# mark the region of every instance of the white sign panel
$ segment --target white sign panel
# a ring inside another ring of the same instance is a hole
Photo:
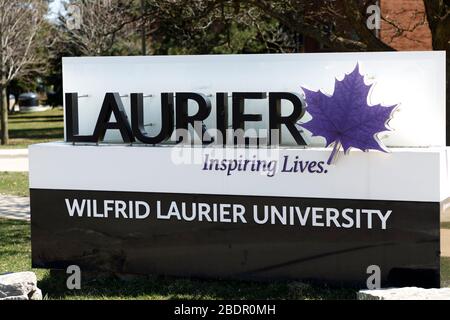
[[[410,149],[406,148],[394,149],[389,153],[352,151],[350,155],[340,157],[336,165],[329,165],[325,162],[329,156],[329,150],[323,148],[311,149],[270,149],[214,148],[142,147],[118,146],[74,146],[58,142],[34,145],[30,149],[30,189],[114,191],[119,190],[125,192],[162,192],[172,194],[178,193],[313,198],[439,202],[449,198],[447,150],[443,148]]]
[[[302,94],[302,88],[316,91],[320,89],[324,93],[331,96],[334,92],[335,80],[341,80],[354,69],[357,64],[366,84],[374,84],[367,99],[368,105],[398,106],[389,125],[392,130],[380,133],[379,138],[388,147],[445,146],[445,94],[445,52],[388,52],[354,53],[287,54],[172,56],[63,58],[63,71],[64,93],[78,92],[78,109],[79,131],[80,135],[92,135],[106,92],[119,92],[128,117],[130,113],[130,93],[144,93],[144,122],[146,131],[150,134],[157,134],[161,127],[160,105],[161,101],[160,94],[164,92],[195,92],[204,94],[211,99],[212,110],[205,122],[207,128],[215,128],[215,92],[227,92],[231,103],[231,92],[291,92]],[[245,130],[268,128],[268,98],[246,101],[245,112],[262,115],[262,122],[246,122]],[[325,141],[321,136],[312,137],[310,131],[302,130],[308,146],[324,147]],[[107,130],[105,142],[122,142],[121,137],[117,130]],[[284,127],[282,144],[294,146],[295,142]],[[292,107],[287,101],[282,103],[282,114],[289,114]],[[190,112],[196,112],[196,104],[189,101]],[[307,112],[300,122],[305,122],[312,117]]]

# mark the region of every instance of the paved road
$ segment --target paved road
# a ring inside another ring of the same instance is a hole
[[[0,171],[22,171],[20,172],[28,171],[28,149],[0,149]]]
[[[23,197],[4,195],[0,195],[0,218],[4,218],[24,220],[30,221],[30,216],[29,197]]]

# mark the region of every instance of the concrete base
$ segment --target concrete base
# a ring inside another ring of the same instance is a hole
[[[373,290],[360,290],[357,294],[357,299],[360,300],[450,300],[450,288],[430,289],[426,289],[415,287],[406,287],[402,288],[393,288]]]

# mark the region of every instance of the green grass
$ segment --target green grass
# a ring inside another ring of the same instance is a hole
[[[4,194],[20,196],[29,196],[28,179],[28,172],[0,172],[0,194]]]
[[[28,222],[15,220],[4,219],[0,219],[0,273],[31,270],[31,260],[30,255],[31,251],[30,240],[31,242],[30,233],[30,225]],[[37,273],[38,277],[42,279],[49,272],[45,270],[32,270]]]
[[[82,272],[82,290],[66,290],[66,275],[62,272],[52,272],[42,269],[31,269],[30,223],[22,221],[0,219],[0,273],[31,270],[37,273],[39,286],[48,299],[355,299],[355,290],[347,289],[337,289],[324,286],[318,286],[297,282],[258,282],[219,280],[207,280],[167,277],[137,277],[131,280],[122,280],[113,276],[93,276]]]
[[[444,287],[450,287],[450,257],[441,257],[441,285]]]
[[[63,140],[63,112],[62,108],[55,108],[47,111],[27,113],[16,113],[9,116],[9,127],[10,143],[6,146],[0,146],[3,148],[25,148],[31,144],[59,140]]]
[[[205,280],[185,278],[161,277],[142,277],[132,280],[122,280],[112,276],[99,277],[82,281],[82,289],[78,292],[65,289],[66,275],[61,273],[50,275],[44,278],[38,285],[46,292],[51,292],[50,299],[107,299],[124,300],[128,299],[151,300],[186,299],[256,299],[260,300],[273,299],[306,299],[310,300],[335,299],[355,299],[355,290],[345,289],[336,289],[296,282],[273,282],[269,283],[223,280]]]

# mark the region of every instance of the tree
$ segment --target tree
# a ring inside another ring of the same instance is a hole
[[[266,14],[256,6],[237,1],[199,0],[146,0],[144,12],[141,19],[146,31],[149,53],[162,55],[169,54],[203,54],[226,53],[258,53],[281,52],[294,52],[296,48],[296,34],[285,28],[275,19]]]
[[[61,35],[60,41],[78,50],[74,53],[86,56],[95,56],[114,55],[118,45],[126,40],[126,34],[124,33],[126,26],[139,19],[131,14],[134,5],[131,1],[111,0],[97,1],[87,0],[72,0],[66,7],[68,13],[59,17],[60,21]]]
[[[79,29],[64,29],[62,33],[68,46],[79,52],[74,55],[113,55],[118,54],[129,55],[142,53],[141,42],[146,45],[145,50],[151,54],[192,54],[290,52],[298,51],[298,34],[317,41],[328,51],[390,51],[395,50],[392,46],[367,27],[367,7],[378,2],[374,0],[338,0],[316,1],[290,0],[135,0],[131,1],[111,0],[94,1],[82,0],[71,0],[71,4],[78,5],[81,10],[83,21]],[[448,0],[423,0],[425,9],[414,13],[413,22],[405,27],[393,16],[381,16],[382,20],[395,30],[391,37],[406,37],[416,28],[428,24],[431,32],[433,49],[447,51],[447,108],[450,108],[449,76],[450,70],[450,4]],[[447,112],[447,140],[450,144],[450,112]],[[142,30],[146,40],[141,41]]]
[[[447,145],[450,145],[450,71],[450,1],[438,0],[424,0],[425,8],[428,22],[432,35],[432,45],[434,50],[446,50],[446,76],[447,82],[446,86],[447,124]]]
[[[395,49],[381,39],[371,30],[367,29],[365,10],[369,5],[376,3],[372,0],[352,0],[340,1],[336,0],[320,1],[282,0],[271,1],[267,0],[239,0],[241,4],[251,5],[259,8],[267,15],[275,19],[285,26],[310,37],[327,46],[330,50],[337,51],[390,51]],[[403,27],[394,19],[382,16],[381,19],[396,29],[396,36],[402,36],[413,30],[420,25],[427,23],[431,32],[433,50],[446,50],[446,74],[447,84],[446,88],[447,126],[447,145],[450,145],[450,0],[423,0],[425,12],[417,12],[417,20],[409,27]]]
[[[44,16],[47,11],[47,2],[40,0],[0,0],[0,67],[1,127],[1,144],[8,144],[9,137],[8,130],[8,107],[7,86],[12,80],[21,76],[37,70],[42,62],[42,55],[39,55],[39,49],[41,45],[36,39],[44,22]]]

